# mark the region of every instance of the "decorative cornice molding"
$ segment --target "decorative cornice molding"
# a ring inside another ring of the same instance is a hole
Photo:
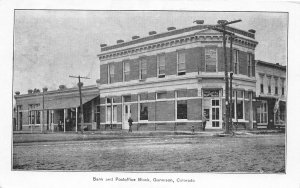
[[[150,51],[157,50],[189,44],[197,42],[222,42],[223,37],[221,33],[197,33],[199,34],[194,34],[185,36],[157,42],[153,43],[146,44],[139,46],[122,50],[99,54],[98,56],[100,61],[103,60],[109,60],[122,57],[126,57],[131,55],[135,55],[141,53],[146,53]],[[238,37],[234,39],[233,44],[249,48],[254,50],[258,42],[250,40],[245,38],[239,37]],[[229,41],[228,38],[227,41]]]

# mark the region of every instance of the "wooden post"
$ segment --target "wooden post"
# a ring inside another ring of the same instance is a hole
[[[66,120],[65,122],[66,117],[65,119],[65,113],[66,109],[64,109],[64,133],[66,130],[66,125],[65,127]]]
[[[76,126],[76,132],[78,132],[78,127],[77,129],[78,125],[77,118],[78,111],[78,107],[76,107],[76,110],[75,117],[76,115],[75,120],[76,124],[75,122]]]

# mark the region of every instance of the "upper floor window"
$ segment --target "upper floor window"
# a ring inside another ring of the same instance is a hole
[[[186,71],[186,67],[185,56],[185,52],[183,51],[179,51],[177,54],[177,65],[178,75],[185,75]]]
[[[282,95],[285,95],[285,79],[282,79]]]
[[[239,51],[238,50],[234,50],[233,53],[233,58],[234,68],[234,72],[235,74],[239,74],[239,59],[238,61],[239,57]]]
[[[251,53],[248,53],[247,58],[248,63],[247,61],[248,67],[248,76],[251,77],[252,75],[252,63],[253,57]]]
[[[109,70],[108,71],[109,75],[108,73],[108,83],[113,83],[115,80],[115,68],[114,64],[109,64],[108,67]]]
[[[275,84],[275,95],[278,95],[278,78],[274,78]]]
[[[157,62],[158,72],[157,70],[158,74],[158,77],[161,78],[165,77],[165,54],[161,54],[157,56]]]
[[[123,81],[128,81],[129,80],[130,72],[130,62],[129,61],[125,61],[123,65]]]
[[[271,94],[271,76],[267,76],[268,84],[268,94]]]
[[[259,76],[260,80],[260,93],[264,93],[264,81],[263,83],[264,79],[264,76],[262,75]]]
[[[216,72],[217,70],[217,49],[215,48],[205,48],[205,71],[208,72]]]
[[[141,60],[140,58],[139,65],[139,76],[140,80],[146,79],[147,75],[147,63],[146,58],[142,58]]]

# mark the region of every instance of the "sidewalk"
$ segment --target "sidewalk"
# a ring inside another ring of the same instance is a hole
[[[85,131],[82,135],[80,131],[79,133],[73,132],[47,132],[43,133],[39,132],[21,132],[23,131],[14,132],[13,137],[13,142],[16,143],[41,142],[47,142],[70,141],[78,141],[99,140],[108,140],[130,138],[140,138],[163,137],[167,136],[190,137],[194,137],[217,136],[222,136],[224,132],[223,130],[214,130],[198,131],[193,133],[190,131],[135,131],[130,133],[126,130],[122,130],[118,131]],[[235,134],[237,136],[244,135],[248,136],[253,135],[251,136],[262,134],[278,134],[279,132],[275,130],[265,130],[259,131],[261,130],[249,131],[244,130],[240,131],[236,131]],[[230,134],[226,136],[231,136]]]

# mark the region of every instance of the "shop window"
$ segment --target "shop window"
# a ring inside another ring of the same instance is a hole
[[[264,123],[268,123],[267,118],[268,114],[267,107],[267,101],[261,101],[261,105],[257,108],[257,123],[261,123],[260,124]]]
[[[167,92],[158,92],[157,95],[157,99],[163,99],[167,98]]]
[[[164,78],[165,76],[165,54],[161,54],[157,56],[157,62],[158,72],[157,70],[158,74],[159,79],[160,78]]]
[[[123,97],[124,101],[125,102],[131,102],[131,96],[125,96]]]
[[[237,109],[237,118],[240,119],[244,119],[244,105],[243,100],[237,100],[236,111]]]
[[[141,60],[140,58],[139,67],[139,74],[140,80],[146,79],[147,75],[147,63],[146,58],[142,58]]]
[[[130,78],[130,62],[129,61],[125,61],[123,65],[123,81],[128,81]]]
[[[177,119],[187,119],[187,100],[179,100],[181,101],[177,101]]]
[[[177,52],[177,65],[178,75],[185,75],[186,71],[186,67],[185,56],[186,55],[184,51],[181,51]]]
[[[208,72],[217,72],[217,49],[215,48],[205,48],[205,71]]]
[[[146,103],[141,103],[140,106],[140,120],[148,120],[148,104]]]

